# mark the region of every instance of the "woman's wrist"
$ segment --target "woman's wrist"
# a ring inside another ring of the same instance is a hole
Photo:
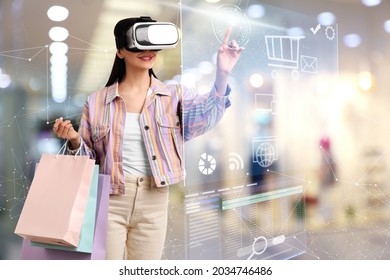
[[[70,144],[70,147],[68,147],[72,150],[80,149],[79,148],[81,144],[81,140],[79,136],[78,138],[69,140]]]
[[[229,74],[220,72],[217,72],[215,83],[217,94],[217,96],[222,97],[224,98],[227,87],[228,82]]]

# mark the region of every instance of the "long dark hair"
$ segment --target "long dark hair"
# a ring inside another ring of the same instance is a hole
[[[138,18],[128,18],[120,20],[115,26],[114,30],[114,34],[116,43],[117,50],[124,48],[124,44],[126,44],[126,40],[123,40],[125,34],[135,23],[140,22],[148,22],[155,21],[148,17],[140,17]],[[126,75],[126,69],[124,60],[115,55],[115,59],[113,65],[109,78],[106,84],[106,87],[111,85],[117,82],[122,82]],[[149,76],[153,76],[157,78],[153,70],[154,69],[149,69]]]

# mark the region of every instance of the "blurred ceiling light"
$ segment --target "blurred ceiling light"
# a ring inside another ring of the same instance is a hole
[[[317,21],[322,25],[326,26],[334,24],[336,21],[336,17],[333,13],[329,12],[321,12],[317,17]]]
[[[254,18],[256,19],[260,18],[264,16],[266,12],[264,7],[262,5],[258,4],[252,4],[254,5],[250,5],[247,10],[247,14],[250,18]]]
[[[65,66],[68,62],[68,56],[64,54],[55,54],[57,55],[52,55],[50,58],[50,62],[52,65],[65,64]]]
[[[0,68],[0,88],[6,88],[10,86],[12,81],[10,76],[7,74]]]
[[[59,141],[54,137],[50,138],[39,138],[37,147],[39,151],[39,153],[51,153],[49,154],[57,153],[60,148],[61,148],[61,144],[59,144]]]
[[[345,36],[344,37],[344,43],[347,47],[351,48],[355,48],[358,47],[361,43],[361,37],[357,34],[349,34]]]
[[[221,1],[219,0],[206,0],[206,2],[212,3],[216,3]]]
[[[67,74],[65,73],[51,73],[50,78],[52,83],[52,87],[57,89],[55,90],[57,90],[61,88],[62,90],[62,88],[66,89],[67,81]]]
[[[50,69],[51,73],[55,74],[56,73],[66,73],[68,69],[67,65],[63,64],[52,64],[50,67]]]
[[[361,2],[366,6],[370,7],[379,5],[380,3],[381,5],[381,0],[362,0]]]
[[[67,94],[66,87],[60,86],[60,87],[53,85],[52,88],[52,99],[57,103],[62,103],[66,100],[67,96]]]
[[[54,41],[64,41],[68,38],[69,34],[68,30],[66,28],[62,27],[52,27],[49,31],[49,37]]]
[[[264,79],[262,75],[257,73],[256,74],[252,74],[250,77],[249,81],[252,87],[256,88],[260,88],[264,83]]]
[[[50,53],[52,54],[50,58],[51,67],[50,68],[51,76],[50,74],[51,82],[51,87],[52,99],[57,103],[62,103],[66,100],[67,96],[67,71],[68,69],[67,65],[68,61],[67,53],[69,48],[67,44],[62,42],[53,42],[49,48]]]
[[[289,36],[304,36],[305,32],[304,31],[301,27],[293,27],[288,29],[287,34]]]
[[[40,80],[37,78],[31,78],[28,83],[29,86],[32,91],[38,91],[42,88],[42,84]]]
[[[390,18],[388,21],[387,19],[384,23],[384,28],[387,33],[390,33]]]
[[[359,85],[360,89],[367,92],[368,91],[372,88],[373,84],[373,81],[372,74],[369,72],[364,71],[359,74]]]
[[[66,43],[60,42],[54,42],[50,44],[49,50],[52,55],[57,55],[55,54],[61,55],[65,55],[68,51],[68,45]]]
[[[52,6],[48,9],[47,14],[48,18],[53,21],[63,21],[68,18],[69,14],[69,10],[66,8],[62,6]]]

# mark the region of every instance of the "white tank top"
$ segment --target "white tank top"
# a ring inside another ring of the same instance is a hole
[[[136,113],[126,113],[126,121],[124,137],[123,146],[123,166],[124,172],[137,176],[151,176],[152,174],[151,169],[143,139],[141,133],[139,121],[140,114]]]

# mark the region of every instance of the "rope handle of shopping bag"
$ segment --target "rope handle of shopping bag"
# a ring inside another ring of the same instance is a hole
[[[57,151],[56,158],[58,158],[58,156],[61,152],[62,150],[62,155],[64,155],[67,147],[68,145],[69,140],[66,140],[65,142],[58,152]],[[80,146],[76,151],[74,155],[74,159],[76,159],[77,156],[80,152],[80,157],[82,154],[82,149],[83,151],[82,147],[84,144],[83,140],[82,142],[81,140]]]

